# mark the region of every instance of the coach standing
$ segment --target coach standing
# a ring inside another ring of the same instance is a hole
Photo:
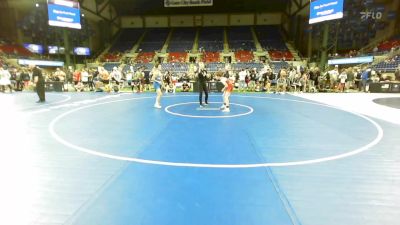
[[[32,72],[33,81],[36,87],[36,91],[38,95],[39,99],[40,100],[36,102],[39,103],[44,103],[45,101],[45,81],[41,71],[38,67],[34,65],[30,65],[30,70],[31,68]]]

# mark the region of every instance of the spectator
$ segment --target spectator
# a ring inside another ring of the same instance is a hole
[[[346,89],[347,90],[352,89],[354,86],[354,75],[353,68],[349,67],[351,68],[348,68],[346,75],[347,73],[346,87],[345,85]]]
[[[341,74],[340,74],[338,78],[339,80],[338,91],[343,92],[345,91],[345,87],[347,76],[346,70],[344,69],[343,69]]]
[[[276,93],[280,93],[285,94],[286,92],[287,85],[287,81],[286,76],[287,78],[287,73],[285,69],[281,69],[278,75],[276,90]]]
[[[246,80],[245,82],[246,77],[246,73],[245,69],[242,69],[239,73],[239,91],[242,91],[243,92],[247,85],[246,84]]]
[[[172,74],[171,79],[172,83],[171,81],[172,88],[172,92],[175,93],[176,91],[176,85],[178,81],[178,80],[177,76],[174,74]]]
[[[314,84],[316,87],[319,86],[319,82],[321,74],[320,69],[317,67],[315,67],[314,71],[315,81],[314,79]]]
[[[164,75],[164,80],[163,84],[164,82],[165,93],[169,93],[171,88],[172,80],[172,76],[170,71],[166,71],[166,73]]]
[[[150,71],[145,71],[143,67],[142,69],[144,74],[144,90],[150,90]]]
[[[265,68],[260,72],[262,75],[262,77],[264,90],[268,93],[270,92],[271,85],[271,81],[273,78],[273,74],[270,68]]]
[[[249,87],[250,91],[255,91],[256,85],[257,76],[256,73],[256,69],[252,69],[254,70],[250,70],[249,73]]]
[[[5,91],[5,89],[6,85],[9,89],[10,93],[12,93],[13,89],[12,87],[10,77],[11,79],[11,75],[8,70],[4,69],[1,65],[0,68],[0,91],[4,93]]]
[[[145,73],[143,71],[144,68],[140,68],[140,69],[136,71],[137,78],[139,81],[139,92],[143,92],[146,84]]]
[[[93,70],[88,70],[88,76],[89,74],[88,79],[88,85],[90,89],[90,91],[93,91],[95,88],[94,81],[93,83],[94,78],[94,74]]]
[[[66,73],[59,68],[57,68],[55,74],[53,74],[57,77],[58,81],[63,82],[65,82],[66,74]]]
[[[114,67],[113,70],[110,75],[112,81],[115,82],[116,86],[113,86],[115,92],[118,92],[120,88],[119,87],[120,83],[121,84],[122,79],[122,75],[121,71],[119,71],[117,67]]]
[[[133,93],[134,89],[134,86],[132,80],[133,82],[133,77],[134,71],[133,73],[133,68],[132,65],[129,71],[127,71],[125,78],[127,83],[130,88],[131,86],[131,90]]]
[[[318,90],[325,90],[328,82],[329,77],[329,73],[327,72],[320,74],[318,78],[318,84],[317,86]]]
[[[107,85],[110,83],[110,75],[108,71],[103,68],[105,67],[98,67],[99,80],[104,84]]]
[[[81,80],[84,87],[86,87],[88,85],[89,81],[89,74],[86,69],[83,69],[81,73]]]
[[[22,90],[22,84],[20,75],[19,71],[15,68],[12,68],[10,71],[11,78],[10,76],[10,78],[11,84],[14,90],[18,91]]]
[[[26,69],[22,69],[21,74],[21,78],[23,82],[23,89],[27,88],[29,85],[31,78],[27,70]]]
[[[85,85],[84,86],[83,82],[79,82],[75,85],[74,86],[74,87],[77,92],[81,92],[84,91]]]
[[[330,89],[335,90],[336,88],[339,74],[338,70],[338,66],[335,66],[335,68],[327,73],[329,73],[329,79],[330,77],[329,83],[330,81]]]
[[[371,77],[371,69],[366,69],[362,72],[361,77],[362,91],[367,92],[369,91],[369,84]]]
[[[301,91],[301,84],[302,86],[300,79],[301,81],[301,75],[300,73],[296,73],[291,83],[291,85],[294,89],[294,91],[298,91],[297,90],[298,87]]]
[[[396,69],[395,74],[395,80],[400,82],[400,66]]]
[[[302,73],[300,80],[301,88],[302,88],[301,92],[306,92],[309,79],[309,75],[306,71]]]
[[[59,68],[57,68],[54,74],[55,80],[56,81],[62,82],[63,83],[62,87],[62,91],[66,90],[64,89],[64,85],[66,80],[66,73]]]
[[[377,46],[376,45],[373,49],[373,53],[376,54],[379,50]]]
[[[182,88],[182,92],[189,92],[190,90],[190,86],[188,82],[187,81],[183,81]]]
[[[81,80],[81,72],[79,70],[75,70],[74,74],[73,72],[73,77],[74,85],[77,85]]]

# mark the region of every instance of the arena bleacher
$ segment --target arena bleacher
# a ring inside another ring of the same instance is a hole
[[[257,32],[258,39],[263,49],[265,49],[270,54],[272,59],[274,60],[278,60],[285,59],[289,61],[293,59],[292,55],[289,51],[284,41],[281,33],[280,32],[279,27],[275,26],[256,26],[255,28],[256,34]]]
[[[220,52],[224,50],[224,28],[222,27],[204,27],[200,29],[199,40],[199,49],[204,52]]]
[[[170,29],[164,28],[155,28],[147,31],[147,32],[144,39],[141,43],[138,49],[139,52],[156,52],[161,50],[163,46],[170,31]]]
[[[374,69],[378,71],[387,72],[394,72],[399,68],[400,62],[400,55],[398,55],[390,59],[388,59],[373,66]]]
[[[120,36],[118,39],[111,48],[110,47],[109,53],[119,53],[119,52],[123,53],[131,50],[135,44],[143,34],[144,33],[144,29],[123,29],[121,32]]]
[[[173,30],[173,34],[172,38],[169,43],[168,47],[168,51],[171,52],[185,52],[190,51],[192,50],[195,39],[196,32],[196,28],[176,28]]]

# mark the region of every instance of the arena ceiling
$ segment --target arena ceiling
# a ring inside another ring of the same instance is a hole
[[[119,15],[151,15],[182,14],[192,14],[215,13],[241,13],[252,12],[250,13],[259,12],[280,12],[284,11],[286,5],[289,0],[214,0],[214,5],[207,7],[195,7],[173,8],[164,8],[164,0],[110,0],[111,4],[113,4]],[[102,0],[96,0],[99,1],[104,1]]]

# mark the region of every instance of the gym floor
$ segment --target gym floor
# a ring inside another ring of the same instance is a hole
[[[0,174],[3,182],[0,193],[2,214],[0,224],[147,225],[206,225],[251,225],[395,225],[400,221],[400,96],[395,94],[288,94],[284,95],[266,94],[234,94],[231,98],[231,113],[219,111],[222,99],[220,94],[211,94],[210,99],[211,105],[199,109],[196,94],[163,95],[161,109],[153,108],[155,94],[55,93],[47,93],[47,104],[37,104],[35,93],[0,94],[2,130],[0,128],[1,150]]]

